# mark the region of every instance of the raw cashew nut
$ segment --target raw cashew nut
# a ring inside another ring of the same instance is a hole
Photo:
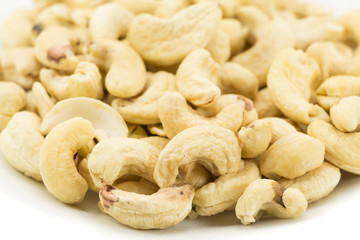
[[[312,104],[308,101],[310,100],[313,88],[319,73],[319,68],[315,61],[300,50],[286,49],[281,52],[275,59],[269,71],[268,79],[267,83],[273,100],[277,107],[289,118],[299,123],[308,124],[317,119],[321,119],[329,121],[329,116],[320,106]]]
[[[218,64],[224,63],[228,61],[231,55],[230,37],[229,36],[226,32],[219,28],[215,33],[213,37],[206,46],[206,50],[208,50],[211,55],[211,56]]]
[[[179,187],[174,187],[162,188],[157,192],[151,195],[146,195],[123,191],[112,187],[108,185],[103,187],[100,191],[99,195],[101,203],[106,213],[107,213],[121,223],[137,229],[160,229],[173,226],[185,219],[191,210],[192,206],[192,200],[196,191],[190,185],[186,185]]]
[[[272,123],[270,122],[256,120],[247,126],[242,128],[238,133],[238,137],[241,143],[242,147],[242,158],[255,158],[264,152],[265,152],[269,145],[272,138]]]
[[[262,118],[255,121],[256,122],[260,124],[261,123],[271,123],[272,125],[271,139],[270,144],[272,144],[282,137],[287,135],[293,133],[297,132],[297,130],[294,126],[284,119],[276,117],[269,117],[267,118]]]
[[[227,18],[222,20],[219,27],[225,32],[229,35],[230,39],[231,56],[232,56],[239,53],[245,47],[246,39],[246,38],[248,34],[248,28],[242,25],[242,24],[239,20],[231,18]]]
[[[298,132],[295,132],[282,137],[270,146],[259,158],[260,171],[265,177],[277,180],[283,177],[290,179],[293,179],[302,175],[320,166],[324,162],[325,147],[322,142],[315,138]]]
[[[90,142],[95,136],[94,130],[90,122],[81,118],[73,118],[58,125],[47,135],[40,149],[40,162],[39,160],[40,171],[44,184],[49,192],[55,196],[60,201],[71,204],[78,203],[82,201],[88,189],[88,186],[86,181],[78,172],[74,163],[74,157],[80,148],[81,148]]]
[[[137,124],[156,124],[160,122],[159,116],[158,103],[160,98],[167,92],[171,92],[176,90],[175,81],[174,75],[163,71],[154,74],[149,77],[148,83],[143,94],[136,98],[132,99],[125,99],[117,98],[113,100],[111,104],[113,108],[117,110],[127,122]]]
[[[282,113],[277,107],[273,101],[271,95],[270,91],[268,88],[264,88],[259,91],[258,91],[256,96],[254,100],[254,105],[260,119],[270,117],[281,117]]]
[[[37,81],[41,67],[40,63],[36,60],[35,52],[33,48],[14,48],[12,49],[6,49],[0,51],[0,75],[2,75],[3,79],[7,81],[12,81],[18,84],[22,87],[26,89],[30,89],[35,81]]]
[[[211,57],[209,52],[204,49],[197,49],[188,54],[180,65],[176,74],[176,84],[177,88],[182,95],[189,101],[193,104],[197,106],[201,106],[210,104],[214,102],[218,99],[221,94],[221,91],[217,85],[217,73],[219,66],[214,61]]]
[[[140,176],[154,183],[153,175],[159,151],[151,145],[141,140],[124,137],[113,137],[101,141],[95,146],[88,159],[88,165],[90,174],[96,186],[101,188],[102,186],[109,185],[114,185],[114,182],[121,177],[130,174]]]
[[[37,110],[41,118],[44,119],[45,115],[54,107],[54,103],[53,101],[48,94],[44,86],[39,82],[35,82],[32,87],[32,91],[34,96]]]
[[[179,167],[179,172],[181,181],[182,180],[186,183],[191,185],[192,186],[196,189],[198,189],[203,186],[212,181],[214,177],[213,176],[204,166],[196,162],[192,162]]]
[[[85,45],[83,50],[87,60],[96,64],[101,69],[107,72],[105,79],[105,85],[107,90],[113,95],[118,97],[127,98],[132,97],[140,93],[144,88],[146,81],[146,70],[142,59],[133,49],[126,44],[122,42],[114,40],[108,40],[102,39],[100,40],[92,41]]]
[[[41,146],[44,140],[44,138],[39,129],[41,121],[37,115],[31,112],[23,111],[15,114],[11,119],[4,130],[0,133],[0,149],[5,158],[14,168],[28,176],[40,181],[41,177],[39,167],[39,155]]]
[[[49,133],[54,127],[63,122],[72,118],[77,117],[81,117],[90,121],[96,130],[98,134],[105,138],[107,137],[124,136],[124,137],[128,136],[128,129],[126,124],[120,114],[108,105],[98,100],[90,98],[82,97],[77,97],[64,100],[58,102],[44,118],[40,128],[41,132],[45,135]]]
[[[341,131],[346,132],[351,132],[359,129],[360,121],[360,97],[355,96],[351,96],[343,99],[337,104],[330,108],[330,114],[331,120],[335,127]]]
[[[206,118],[200,115],[188,105],[185,98],[178,92],[168,93],[161,97],[159,101],[159,117],[164,129],[166,134],[170,139],[176,136],[180,132],[184,130],[194,126],[208,124],[216,126],[220,126],[229,129],[234,132],[238,131],[243,121],[244,107],[242,104],[234,103],[230,104],[222,109],[215,117],[211,118]]]
[[[132,12],[125,8],[121,5],[115,2],[105,4],[101,5],[95,9],[91,17],[89,24],[89,28],[90,34],[92,39],[111,39],[116,40],[125,37],[127,33],[129,26],[131,22],[135,16]]]
[[[217,214],[234,207],[238,199],[243,193],[245,189],[251,182],[261,178],[258,167],[254,161],[245,161],[244,169],[241,171],[235,173],[231,173],[223,175],[218,178],[213,182],[207,184],[196,191],[193,203],[196,207],[196,211],[199,215],[204,216],[209,216]]]
[[[59,100],[76,97],[87,97],[99,99],[102,99],[104,94],[103,89],[100,72],[96,65],[91,63],[85,62],[80,62],[77,66],[74,73],[71,75],[64,75],[60,74],[56,71],[51,69],[43,68],[40,72],[40,80],[44,86],[51,96]]]
[[[234,133],[227,129],[221,127],[209,125],[200,125],[185,130],[176,135],[166,146],[161,152],[154,171],[154,178],[157,184],[161,187],[166,187],[174,184],[178,173],[178,168],[182,165],[192,162],[198,162],[203,165],[214,175],[230,173],[240,171],[243,167],[244,162],[241,159],[241,151],[240,144]]]
[[[321,166],[297,178],[289,180],[283,178],[278,181],[281,186],[285,188],[296,188],[300,190],[304,195],[308,202],[309,203],[315,202],[327,196],[332,192],[339,182],[341,177],[340,169],[325,161]]]
[[[168,18],[173,17],[176,13],[190,5],[190,1],[188,0],[162,0],[157,2],[161,3],[159,5],[154,12],[154,15],[158,17],[164,18]]]
[[[325,146],[325,158],[330,162],[336,166],[346,171],[356,174],[360,174],[360,148],[358,147],[360,143],[360,132],[350,133],[344,133],[338,130],[330,124],[320,120],[314,122],[308,126],[308,135],[320,140]]]
[[[241,220],[242,224],[247,225],[255,222],[264,215],[271,215],[280,218],[296,218],[303,214],[307,208],[307,200],[301,191],[295,188],[288,188],[286,189],[282,188],[280,184],[275,181],[267,179],[261,179],[251,182],[244,192],[243,195],[239,198],[235,209],[237,218]]]
[[[221,20],[221,11],[219,7],[216,3],[200,3],[184,9],[177,13],[171,18],[158,18],[148,14],[142,14],[137,16],[131,23],[127,37],[131,45],[140,53],[144,60],[154,64],[167,66],[176,64],[182,61],[188,53],[195,49],[205,47],[213,36]]]

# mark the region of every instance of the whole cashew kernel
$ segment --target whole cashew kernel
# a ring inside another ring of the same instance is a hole
[[[293,188],[288,188],[286,189],[282,188],[280,184],[273,180],[265,179],[260,179],[250,183],[238,200],[235,210],[237,218],[241,220],[242,224],[247,225],[255,222],[264,215],[271,215],[280,218],[296,218],[303,214],[307,208],[307,200],[300,190]]]
[[[313,137],[297,132],[283,136],[279,139],[268,148],[259,158],[260,173],[268,178],[276,180],[280,179],[281,176],[289,179],[293,179],[302,175],[320,166],[324,162],[325,146],[321,141]]]
[[[140,53],[144,60],[154,64],[167,66],[176,64],[182,61],[188,53],[195,49],[205,47],[213,36],[221,20],[221,11],[219,7],[216,3],[206,3],[197,4],[184,9],[179,12],[172,17],[163,19],[152,16],[148,14],[142,14],[137,16],[131,23],[127,37],[131,45]]]
[[[81,148],[90,142],[95,137],[94,129],[89,121],[79,118],[73,118],[58,125],[47,135],[40,149],[40,162],[39,160],[40,171],[44,184],[49,192],[55,196],[60,201],[71,204],[78,203],[82,201],[88,189],[88,185],[86,181],[78,172],[75,164],[74,163],[74,157],[80,148]]]
[[[349,96],[351,97],[344,98],[337,104],[331,107],[330,112],[330,114],[331,120],[335,127],[341,131],[346,132],[350,132],[354,131],[359,130],[360,120],[360,97],[356,96]]]
[[[221,127],[209,125],[200,125],[185,130],[176,135],[166,146],[161,152],[157,161],[154,173],[154,178],[157,184],[161,187],[166,187],[174,184],[178,173],[178,168],[182,165],[192,162],[198,162],[203,165],[214,175],[230,173],[240,171],[243,167],[244,162],[241,159],[241,151],[240,144],[234,133],[227,129]]]

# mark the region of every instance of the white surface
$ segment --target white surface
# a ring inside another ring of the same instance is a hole
[[[0,154],[0,240],[15,239],[144,239],[219,239],[223,238],[230,239],[323,239],[331,237],[330,239],[347,237],[353,239],[359,238],[360,192],[360,177],[347,173],[343,173],[341,182],[332,194],[325,199],[310,205],[308,209],[302,217],[293,220],[265,219],[251,226],[243,226],[232,211],[210,217],[201,217],[195,220],[186,220],[174,227],[165,230],[141,231],[128,228],[119,224],[110,217],[103,214],[97,209],[97,195],[90,191],[83,202],[78,206],[70,206],[61,203],[48,193],[42,184],[25,177],[8,165]],[[337,14],[348,9],[360,8],[360,0],[319,0],[314,2],[319,2],[334,9]],[[31,7],[30,0],[0,0],[0,23],[14,9],[21,7]]]

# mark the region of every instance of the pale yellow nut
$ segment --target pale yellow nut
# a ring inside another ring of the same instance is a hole
[[[176,135],[166,146],[161,152],[157,161],[154,173],[154,178],[157,184],[161,187],[165,187],[174,184],[178,173],[178,168],[182,165],[192,162],[198,162],[203,165],[214,175],[218,175],[240,171],[243,167],[244,162],[241,159],[241,150],[239,141],[233,132],[227,129],[221,127],[209,125],[200,125],[185,130]]]
[[[107,185],[113,185],[116,180],[123,176],[129,174],[143,177],[148,180],[154,182],[153,175],[159,152],[158,149],[147,143],[141,140],[123,137],[113,137],[101,141],[95,146],[88,159],[88,165],[90,174],[96,186],[101,187]]]
[[[223,175],[218,178],[213,182],[207,184],[196,191],[193,203],[196,207],[196,211],[199,215],[204,216],[208,216],[217,214],[234,207],[238,199],[242,194],[247,186],[253,181],[261,178],[258,167],[254,161],[245,161],[245,165],[243,170],[235,173],[231,173]]]
[[[90,20],[93,13],[93,9],[73,9],[73,10],[71,13],[71,21],[72,23],[75,27],[86,28],[90,25],[89,24]]]
[[[188,215],[191,210],[192,205],[192,201],[195,191],[190,185],[185,185],[180,187],[174,187],[162,188],[157,192],[151,195],[146,195],[123,191],[109,186],[104,186],[100,191],[99,195],[104,211],[114,218],[122,224],[138,229],[160,229],[170,227],[179,223]]]
[[[271,94],[268,88],[264,88],[259,91],[258,91],[256,96],[254,99],[254,105],[260,119],[262,118],[271,117],[281,117],[283,113],[279,110],[275,104],[272,99]]]
[[[44,184],[48,191],[52,194],[59,200],[66,203],[73,204],[78,203],[82,201],[88,189],[87,181],[78,173],[75,163],[74,165],[74,157],[78,150],[90,142],[95,137],[94,129],[89,121],[79,118],[74,118],[60,124],[56,127],[46,136],[45,140],[40,149],[40,162],[39,160],[40,171]]]
[[[51,68],[64,71],[73,71],[76,67],[80,59],[76,55],[76,44],[78,37],[76,33],[64,27],[52,27],[48,28],[41,32],[35,42],[35,53],[38,61],[44,65]]]
[[[59,124],[65,121],[75,117],[81,117],[90,121],[96,130],[100,138],[104,138],[116,136],[121,136],[125,137],[128,136],[128,130],[127,126],[125,122],[119,113],[109,106],[101,101],[95,99],[83,97],[77,97],[63,100],[56,103],[54,107],[47,113],[43,119],[40,129],[43,134],[47,134],[54,128]]]
[[[22,87],[26,89],[30,89],[33,83],[38,80],[39,74],[41,67],[35,56],[35,52],[33,48],[27,47],[7,49],[0,51],[0,76],[6,81],[10,81],[14,82],[18,84]]]
[[[360,141],[360,133],[357,132],[353,133],[344,133],[338,130],[330,124],[321,120],[318,120],[309,125],[307,130],[309,135],[315,138],[320,140],[325,146],[325,159],[336,166],[346,171],[356,174],[360,174],[360,151],[359,147]]]
[[[238,5],[238,1],[236,0],[192,0],[193,3],[208,2],[214,2],[218,3],[222,11],[222,14],[224,18],[232,18],[235,16],[235,12],[236,8]]]
[[[41,177],[39,167],[39,155],[41,146],[44,140],[44,136],[39,131],[41,119],[35,114],[27,111],[23,111],[15,114],[11,119],[4,130],[0,133],[0,148],[2,153],[11,166],[28,176],[40,181]]]
[[[162,1],[158,1],[159,5],[155,10],[154,12],[154,16],[160,17],[163,18],[168,18],[173,17],[176,13],[190,5],[190,0],[160,0]]]
[[[105,84],[106,89],[113,95],[117,97],[127,98],[132,97],[140,93],[146,85],[146,71],[144,63],[140,56],[128,45],[120,41],[112,40],[100,39],[98,40],[92,41],[86,44],[83,50],[86,60],[95,63],[101,70],[106,71]]]
[[[150,144],[159,150],[159,152],[163,150],[163,148],[167,145],[170,140],[168,138],[156,136],[150,136],[148,137],[142,138],[141,140],[146,142]]]
[[[33,1],[37,10],[41,10],[48,6],[56,3],[60,1],[58,0],[35,0]]]
[[[151,133],[150,134],[161,137],[166,137],[166,138],[168,137],[161,123],[160,124],[148,125],[146,126],[147,130]]]
[[[112,1],[121,5],[137,15],[138,14],[144,13],[148,13],[153,14],[157,8],[158,8],[161,3],[160,1],[156,0],[136,0],[138,1],[130,0],[114,0]]]
[[[199,48],[189,53],[180,65],[177,71],[175,79],[176,81],[176,86],[179,92],[189,101],[193,104],[197,106],[203,106],[208,105],[214,102],[218,99],[221,94],[221,90],[216,84],[218,80],[218,72],[219,66],[212,58],[210,54],[207,50]]]
[[[250,49],[235,56],[232,60],[233,61],[240,64],[256,75],[259,81],[260,88],[266,84],[267,75],[270,67],[275,57],[284,49],[294,46],[294,38],[291,27],[288,23],[283,20],[277,19],[262,26],[260,30],[258,38],[255,44]]]
[[[255,158],[264,152],[268,148],[272,138],[272,134],[273,128],[271,122],[256,120],[249,125],[241,128],[237,135],[241,143],[242,147],[242,158]]]
[[[76,97],[88,97],[98,99],[102,99],[104,94],[103,89],[102,82],[102,78],[99,70],[96,65],[88,62],[79,62],[73,74],[69,75],[65,75],[61,74],[56,71],[51,69],[43,68],[40,72],[40,80],[51,96],[59,100]]]
[[[337,104],[331,107],[330,112],[331,121],[338,130],[345,132],[350,132],[355,131],[359,129],[360,121],[360,97],[356,96],[352,96],[350,97],[344,98]]]
[[[250,6],[259,8],[265,14],[270,17],[275,17],[277,13],[278,1],[274,0],[238,0],[239,4],[242,6]]]
[[[19,9],[12,12],[3,22],[0,29],[1,44],[4,49],[9,48],[25,47],[32,46],[31,35],[35,13],[31,10]]]
[[[221,11],[219,7],[216,3],[199,3],[184,9],[179,12],[172,17],[163,19],[152,16],[149,14],[142,14],[137,16],[131,23],[127,37],[131,46],[140,54],[144,60],[157,65],[162,65],[166,66],[173,65],[182,61],[188,53],[195,49],[205,47],[213,36],[221,20]]]
[[[99,192],[100,190],[100,188],[95,185],[94,181],[93,181],[89,171],[88,164],[88,159],[89,158],[85,157],[78,163],[77,169],[79,173],[86,181],[89,189],[90,189],[95,192]],[[79,155],[81,151],[82,150],[79,150]]]
[[[143,92],[140,96],[134,98],[128,99],[115,98],[110,105],[117,110],[128,123],[141,124],[156,124],[160,122],[158,104],[159,100],[164,94],[168,92],[172,92],[176,90],[175,81],[175,75],[162,71],[155,73],[148,77],[148,81]]]
[[[231,56],[232,56],[240,52],[244,48],[246,43],[246,39],[248,35],[248,28],[243,25],[239,20],[232,18],[226,18],[221,21],[219,28],[221,29],[228,34],[230,38]]]
[[[356,23],[360,21],[360,16],[359,18],[360,11],[358,10],[352,10],[345,13],[338,19],[339,23],[343,25],[345,29],[345,34],[347,38],[354,41],[358,44],[360,44],[360,31]]]
[[[290,179],[296,178],[320,166],[324,162],[325,146],[321,141],[315,138],[299,132],[295,132],[284,136],[279,139],[268,148],[259,158],[260,171],[265,177],[277,180],[283,177]]]
[[[300,19],[306,17],[312,16],[321,17],[333,17],[333,13],[328,8],[324,8],[324,6],[317,3],[309,2],[303,2],[295,0],[280,0],[277,3],[279,9],[291,11],[293,13]]]
[[[289,49],[285,49],[276,57],[269,71],[268,80],[267,82],[270,93],[275,104],[282,112],[285,115],[296,122],[303,124],[308,124],[317,119],[321,119],[329,121],[329,117],[325,110],[320,107],[309,102],[317,78],[319,73],[319,68],[314,59],[308,57],[305,53],[300,50]]]
[[[242,95],[251,99],[254,99],[257,95],[259,84],[256,76],[248,70],[239,64],[231,62],[228,62],[221,65],[218,72],[219,85],[224,95],[225,94],[230,93]]]
[[[26,106],[24,110],[35,113],[37,113],[36,101],[35,98],[34,94],[32,90],[30,90],[26,92]]]
[[[324,109],[329,110],[331,107],[340,102],[341,99],[352,96],[360,96],[360,77],[352,76],[347,76],[343,75],[341,76],[335,76],[328,79],[322,84],[320,86],[316,91],[317,96],[316,98],[319,103]]]
[[[93,13],[89,22],[89,28],[90,34],[92,39],[111,39],[116,40],[120,38],[124,38],[126,35],[130,24],[135,17],[134,13],[133,13],[121,5],[115,2],[111,2],[99,6],[95,9]]]
[[[180,180],[181,180],[185,183],[189,184],[195,188],[193,189],[198,189],[203,186],[212,181],[213,181],[214,177],[213,176],[205,167],[200,164],[196,162],[192,162],[182,166],[179,168]]]
[[[290,180],[282,178],[278,181],[281,186],[285,188],[298,188],[302,192],[309,203],[315,202],[329,195],[339,183],[341,176],[340,169],[325,161],[321,166],[297,178]]]
[[[138,181],[126,181],[115,185],[114,187],[123,191],[131,192],[139,194],[148,195],[150,195],[156,193],[159,189],[159,187],[155,184],[143,178],[142,178]]]
[[[297,132],[297,130],[294,126],[284,119],[283,118],[273,117],[269,117],[265,118],[262,118],[255,121],[258,123],[271,123],[272,127],[271,138],[270,144],[272,144],[282,137],[287,135],[293,133]]]
[[[299,190],[295,188],[288,188],[286,189],[282,188],[280,184],[273,180],[267,179],[260,179],[250,183],[238,200],[236,206],[235,210],[237,218],[241,220],[242,224],[248,225],[257,221],[264,215],[270,215],[279,218],[295,218],[301,216],[307,208],[307,201],[303,193]]]
[[[98,6],[99,5],[106,3],[109,0],[65,0],[66,4],[70,6],[72,8],[94,8]]]
[[[235,132],[239,129],[243,121],[243,117],[245,109],[244,105],[237,103],[233,103],[226,106],[214,117],[210,118],[207,118],[200,115],[193,109],[188,105],[185,98],[178,92],[168,93],[161,97],[159,101],[159,117],[163,127],[166,134],[170,139],[176,136],[180,132],[191,127],[199,125],[209,124],[215,126],[221,126]]]
[[[127,124],[129,132],[128,135],[129,138],[141,139],[142,138],[148,137],[148,135],[146,131],[142,125],[131,124]]]
[[[32,90],[34,97],[37,110],[37,111],[42,119],[43,119],[48,112],[54,107],[54,102],[50,97],[47,92],[44,86],[39,82],[35,82],[32,87]]]
[[[219,28],[215,33],[213,37],[206,46],[205,49],[208,50],[211,55],[211,56],[218,64],[224,63],[228,61],[231,55],[231,51],[230,38],[228,34],[226,32]]]

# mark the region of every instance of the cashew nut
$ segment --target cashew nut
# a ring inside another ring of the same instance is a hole
[[[259,91],[258,91],[256,96],[254,99],[254,105],[260,119],[262,118],[271,117],[281,117],[282,113],[277,107],[273,101],[271,95],[270,91],[268,88],[264,88]]]
[[[154,13],[154,12],[159,6],[161,2],[158,0],[136,0],[138,1],[130,0],[113,0],[113,2],[117,3],[123,6],[128,9],[132,12],[136,14],[147,13]]]
[[[159,189],[159,187],[155,184],[143,178],[142,178],[138,181],[126,181],[115,185],[116,188],[124,191],[131,192],[139,194],[150,195],[156,193]]]
[[[242,196],[239,198],[235,209],[237,218],[241,220],[242,224],[247,225],[255,222],[264,215],[271,215],[280,218],[296,218],[303,214],[307,208],[307,200],[301,191],[295,188],[288,188],[286,189],[282,188],[280,184],[275,181],[267,179],[260,179],[252,182],[245,190]]]
[[[232,56],[239,53],[245,46],[246,42],[246,38],[248,34],[248,28],[244,26],[243,25],[239,20],[231,18],[227,18],[222,20],[219,27],[225,32],[229,35],[230,39],[231,55]]]
[[[141,139],[141,140],[146,142],[150,144],[159,150],[160,153],[167,144],[168,144],[169,140],[168,138],[156,136],[149,136],[151,137],[146,137]]]
[[[206,2],[216,2],[220,7],[222,11],[224,19],[225,18],[233,18],[235,15],[235,10],[238,5],[238,1],[236,0],[192,0],[193,3]]]
[[[208,50],[211,55],[211,56],[218,64],[224,63],[228,61],[231,55],[230,37],[229,36],[226,32],[219,28],[215,33],[214,35],[205,48]]]
[[[32,87],[32,90],[35,100],[36,107],[39,114],[42,119],[44,119],[45,115],[54,107],[54,103],[53,101],[48,94],[44,86],[39,82],[35,82]]]
[[[284,119],[276,117],[269,117],[265,118],[262,118],[255,121],[255,122],[260,123],[264,122],[265,123],[271,123],[272,127],[271,138],[270,144],[272,144],[282,137],[287,135],[293,133],[297,132],[297,130],[294,126]]]
[[[330,114],[331,120],[335,127],[341,131],[346,132],[351,132],[357,130],[359,130],[360,120],[360,97],[356,96],[349,96],[351,97],[344,98],[337,104],[330,108]]]
[[[198,189],[210,182],[214,179],[213,175],[203,166],[200,164],[196,162],[192,162],[179,167],[179,172],[181,180],[185,183],[187,183],[194,187],[194,189]]]
[[[143,126],[134,124],[127,124],[128,128],[128,137],[131,138],[139,139],[143,138],[148,137],[148,135]]]
[[[177,176],[179,166],[192,162],[198,162],[203,165],[214,175],[230,173],[240,171],[243,167],[244,162],[241,159],[241,151],[240,144],[234,133],[227,129],[221,127],[209,125],[200,125],[185,130],[176,135],[166,146],[161,152],[157,161],[154,173],[154,178],[157,184],[161,187],[166,187],[174,184]]]

